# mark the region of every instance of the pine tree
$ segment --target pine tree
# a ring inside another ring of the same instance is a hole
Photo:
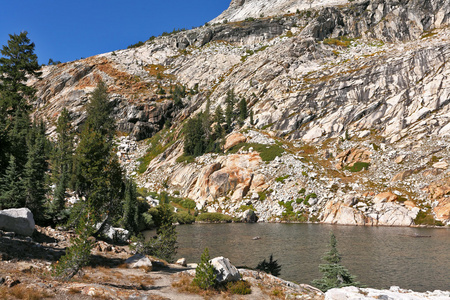
[[[88,206],[92,208],[96,217],[105,216],[108,218],[116,213],[120,206],[117,202],[122,198],[122,170],[113,151],[112,139],[114,132],[114,121],[111,115],[112,111],[112,107],[109,101],[106,87],[104,83],[100,82],[97,87],[91,95],[91,100],[87,108],[87,117],[81,133],[78,146],[75,152],[72,180],[72,185],[78,194],[87,202]]]
[[[205,152],[207,143],[206,142],[206,133],[205,133],[203,116],[202,112],[196,116],[188,120],[185,126],[184,154],[188,155],[197,156],[201,155]]]
[[[250,111],[250,124],[253,125],[254,125],[254,115],[253,111],[254,110]]]
[[[123,207],[123,222],[124,228],[131,232],[134,236],[138,234],[139,218],[139,210],[137,196],[136,185],[130,180],[126,180],[125,187],[125,193]]]
[[[225,120],[223,115],[223,111],[220,105],[218,105],[216,109],[214,114],[214,118],[215,126],[214,131],[217,138],[222,138],[224,133],[224,130],[222,124],[223,124]]]
[[[44,212],[43,208],[46,197],[47,188],[46,187],[46,182],[47,160],[45,145],[46,144],[45,129],[39,128],[38,126],[34,125],[30,132],[28,143],[28,149],[27,161],[25,165],[23,177],[23,182],[25,193],[25,206],[30,209],[34,216],[35,220],[44,220]]]
[[[345,267],[340,264],[341,260],[341,256],[338,251],[336,247],[337,243],[335,235],[331,232],[330,239],[330,251],[326,252],[325,256],[322,259],[328,263],[319,265],[319,269],[322,274],[323,272],[323,278],[312,281],[312,284],[324,292],[330,289],[334,288],[338,288],[348,286],[360,286],[359,282],[355,281],[356,277],[350,274],[350,273]]]
[[[265,259],[258,264],[255,269],[258,270],[265,272],[272,275],[277,276],[280,274],[281,269],[281,265],[278,264],[277,260],[273,260],[273,255],[271,254],[269,258],[269,262],[268,263]]]
[[[61,257],[59,261],[52,266],[52,275],[60,280],[69,281],[74,276],[82,271],[82,268],[88,265],[90,261],[90,254],[94,244],[92,240],[88,238],[93,234],[94,230],[95,219],[90,208],[86,208],[82,213],[79,219],[79,221],[76,227],[76,236],[71,239],[71,245],[67,249],[65,255]]]
[[[0,111],[2,117],[6,114],[12,117],[18,109],[25,111],[30,110],[27,101],[33,98],[35,94],[35,89],[25,84],[27,80],[27,76],[41,76],[38,71],[40,67],[38,63],[37,57],[34,53],[35,44],[30,42],[30,40],[27,36],[27,31],[16,34],[9,35],[8,45],[4,45],[0,51],[3,56],[0,60],[0,89],[2,96],[0,99]]]
[[[242,98],[240,102],[239,103],[239,121],[241,125],[241,127],[244,121],[247,117],[247,104],[245,98]]]
[[[231,131],[231,126],[234,119],[234,117],[233,112],[235,99],[234,90],[229,90],[227,93],[226,102],[226,106],[225,117],[228,131]]]
[[[215,270],[210,261],[209,251],[208,248],[205,248],[203,253],[201,256],[201,260],[196,269],[195,276],[193,280],[192,284],[204,290],[214,288],[217,284],[216,280],[217,276],[215,273]]]
[[[102,81],[100,81],[95,89],[90,96],[90,102],[87,104],[86,109],[87,117],[84,126],[96,131],[108,141],[112,140],[115,130],[115,123],[113,117],[112,118],[113,106],[109,99],[106,84]]]
[[[57,138],[53,151],[52,158],[52,174],[54,182],[58,183],[60,180],[60,178],[64,173],[66,182],[64,183],[67,187],[67,180],[69,179],[72,168],[73,163],[74,143],[74,133],[73,129],[71,125],[71,119],[68,111],[65,107],[61,112],[57,122],[56,130]]]
[[[28,115],[30,107],[29,102],[35,97],[35,89],[25,84],[28,76],[38,76],[41,74],[36,71],[40,68],[37,60],[37,56],[33,53],[35,45],[31,42],[27,36],[27,32],[23,32],[18,35],[14,34],[9,36],[8,44],[3,46],[0,52],[2,56],[0,59],[0,152],[0,178],[4,173],[10,161],[10,154],[15,155],[15,163],[18,169],[22,171],[27,159],[27,152],[26,137],[30,128],[30,123]]]
[[[25,193],[24,192],[21,175],[22,175],[17,166],[15,156],[11,155],[8,166],[4,175],[0,181],[0,210],[3,209],[22,207],[25,205],[24,198]]]

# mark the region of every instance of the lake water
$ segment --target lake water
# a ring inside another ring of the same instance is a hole
[[[309,283],[313,280],[321,277],[318,267],[324,254],[328,249],[330,231],[336,235],[338,251],[343,255],[342,264],[362,283],[369,287],[378,288],[388,288],[393,285],[417,291],[439,290],[450,290],[450,230],[419,228],[339,226],[316,224],[247,224],[238,223],[234,224],[205,224],[185,225],[177,227],[179,247],[177,257],[185,257],[188,262],[198,262],[205,247],[209,247],[210,257],[221,256],[228,257],[235,266],[245,266],[254,267],[262,260],[272,254],[282,266],[280,277],[298,283]],[[252,240],[256,236],[262,237],[258,240]]]

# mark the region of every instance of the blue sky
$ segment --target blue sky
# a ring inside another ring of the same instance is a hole
[[[1,3],[0,12],[0,45],[6,45],[10,34],[28,30],[28,37],[36,44],[35,51],[40,63],[47,63],[50,58],[64,62],[124,48],[139,41],[144,41],[153,35],[157,36],[165,31],[170,32],[175,28],[190,28],[202,25],[217,16],[228,7],[231,0],[167,0],[163,1],[151,0],[80,0],[76,1],[58,0],[8,0]]]

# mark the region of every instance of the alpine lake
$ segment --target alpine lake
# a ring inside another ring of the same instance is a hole
[[[177,258],[185,257],[189,263],[199,262],[205,247],[209,247],[210,257],[223,256],[229,258],[232,264],[238,267],[248,267],[253,268],[264,259],[268,260],[270,254],[281,266],[281,278],[298,283],[310,284],[312,280],[322,277],[318,267],[322,262],[321,257],[329,250],[330,232],[334,233],[337,239],[337,248],[342,257],[341,263],[363,284],[368,287],[382,289],[394,286],[421,292],[450,289],[450,230],[435,228],[385,227],[342,226],[318,224],[230,223],[226,224],[198,224],[177,226],[178,238],[178,249]]]

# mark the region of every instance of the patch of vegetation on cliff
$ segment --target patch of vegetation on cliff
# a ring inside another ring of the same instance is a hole
[[[172,136],[167,136],[168,129],[165,128],[157,133],[152,138],[148,139],[147,143],[149,146],[145,155],[137,160],[140,162],[139,168],[138,166],[137,172],[141,174],[145,172],[150,162],[157,156],[165,151],[174,144],[175,140],[170,137]]]
[[[370,163],[364,162],[357,162],[351,166],[346,166],[345,169],[350,171],[351,172],[355,172],[353,173],[359,172],[363,170],[368,170]]]
[[[444,226],[443,222],[437,220],[428,212],[419,211],[418,215],[417,216],[414,221],[415,224],[418,225],[439,226]]]
[[[292,205],[294,201],[292,200],[287,202],[279,201],[278,203],[280,206],[285,208],[285,212],[282,213],[281,221],[292,222],[307,222],[308,220],[308,214],[302,211],[298,212],[294,212]]]
[[[228,150],[228,153],[232,153],[230,154],[237,153],[242,147],[242,150],[247,151],[251,148],[255,151],[259,152],[260,156],[262,160],[267,162],[269,161],[273,161],[277,156],[281,156],[282,154],[285,150],[280,146],[276,144],[270,145],[261,144],[253,143],[241,143],[237,145]]]
[[[290,175],[284,175],[286,176],[281,176],[276,178],[275,180],[276,182],[280,182],[280,183],[284,184],[286,179],[288,179],[288,178],[292,176]]]
[[[328,38],[323,40],[323,43],[329,45],[333,45],[348,48],[355,39],[356,38],[350,38],[346,36],[341,36],[337,38]]]
[[[230,216],[219,213],[202,213],[197,216],[196,221],[199,222],[221,223],[227,223],[232,221],[232,217]]]

